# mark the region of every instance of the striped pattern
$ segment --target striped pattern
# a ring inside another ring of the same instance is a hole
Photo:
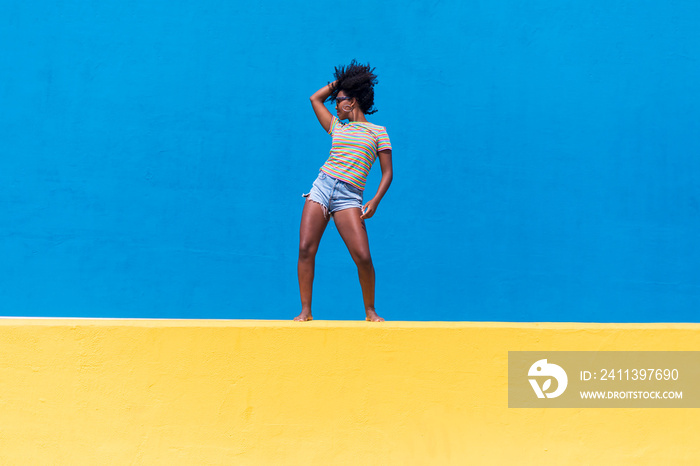
[[[332,135],[332,145],[329,158],[321,168],[321,171],[332,177],[343,181],[363,190],[371,167],[379,151],[391,150],[391,144],[385,128],[371,123],[354,122],[343,124],[338,118],[334,116],[328,132]]]

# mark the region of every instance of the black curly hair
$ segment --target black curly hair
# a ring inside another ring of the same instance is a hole
[[[367,115],[375,113],[377,110],[373,108],[374,104],[374,85],[378,82],[377,77],[374,73],[374,68],[370,68],[369,63],[365,65],[359,64],[354,58],[348,66],[341,66],[335,67],[334,77],[336,78],[337,82],[327,100],[334,103],[339,92],[342,91],[349,97],[357,99],[361,111]]]

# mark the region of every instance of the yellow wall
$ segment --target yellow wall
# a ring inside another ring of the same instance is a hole
[[[399,465],[422,464],[688,464],[700,462],[700,413],[693,409],[509,409],[507,389],[508,350],[700,350],[700,324],[561,324],[358,322],[317,321],[306,323],[267,321],[1,319],[0,324],[0,464],[240,464]]]

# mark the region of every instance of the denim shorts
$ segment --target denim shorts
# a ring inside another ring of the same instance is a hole
[[[334,178],[328,175],[323,172],[319,172],[318,178],[314,181],[311,191],[303,196],[319,204],[324,207],[324,212],[327,217],[338,211],[353,208],[362,208],[363,194],[362,190],[343,181]]]

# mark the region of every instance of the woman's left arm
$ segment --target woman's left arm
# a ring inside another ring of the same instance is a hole
[[[378,153],[382,174],[382,176],[376,195],[362,207],[362,212],[361,219],[368,219],[373,216],[380,202],[387,191],[393,179],[392,150],[384,150],[379,152]]]

